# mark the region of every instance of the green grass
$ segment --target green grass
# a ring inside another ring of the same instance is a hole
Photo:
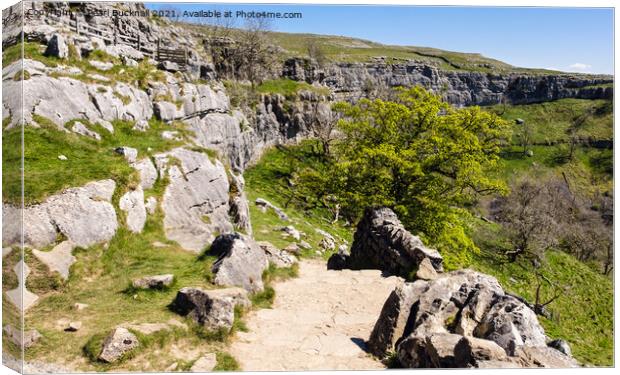
[[[137,182],[137,174],[121,155],[114,153],[114,147],[127,146],[137,148],[141,158],[181,145],[179,141],[164,140],[160,135],[162,130],[172,127],[154,119],[149,122],[150,128],[147,132],[132,131],[133,123],[117,120],[112,122],[116,131],[112,134],[97,125],[90,124],[86,121],[79,120],[91,129],[97,131],[102,137],[101,141],[71,133],[66,133],[59,130],[48,120],[35,115],[34,120],[41,125],[41,129],[28,126],[24,127],[24,164],[25,168],[24,179],[24,194],[26,204],[40,202],[50,195],[69,187],[79,186],[91,181],[112,178],[121,186]],[[5,202],[19,202],[21,193],[19,164],[21,156],[21,129],[14,128],[3,132],[3,139],[3,189]],[[67,160],[59,160],[58,155],[65,155]]]
[[[225,352],[217,352],[216,357],[217,363],[213,370],[216,371],[239,371],[240,368],[239,364],[235,358],[229,354]]]
[[[538,317],[547,334],[552,338],[563,338],[570,343],[574,357],[585,364],[601,366],[609,366],[613,364],[613,284],[611,280],[568,254],[557,251],[548,251],[542,273],[558,286],[566,289],[557,300],[551,303],[548,308],[552,314],[552,319]],[[497,224],[480,221],[474,224],[474,238],[482,250],[481,255],[475,255],[470,267],[496,277],[505,290],[521,296],[530,301],[535,301],[537,281],[528,260],[522,259],[514,263],[508,263],[502,253],[509,248]],[[542,290],[543,300],[553,295],[556,290],[546,285]]]
[[[250,212],[253,230],[253,235],[257,241],[267,241],[279,248],[283,248],[292,243],[299,243],[291,237],[283,237],[279,227],[291,225],[305,234],[301,239],[311,245],[311,250],[302,250],[302,256],[317,256],[316,252],[323,237],[316,229],[322,229],[335,237],[338,244],[351,243],[352,239],[351,227],[341,221],[332,224],[329,213],[326,209],[305,210],[291,200],[291,192],[288,181],[299,168],[319,162],[316,155],[312,151],[315,145],[315,141],[304,141],[298,146],[272,148],[265,151],[259,163],[243,172],[246,180],[246,191],[250,204]],[[271,209],[264,213],[254,203],[257,198],[262,198],[267,200],[285,211],[289,217],[290,221],[282,221]],[[323,257],[327,257],[331,254],[326,252]]]
[[[515,120],[519,118],[524,120],[529,129],[531,136],[531,142],[537,144],[555,144],[569,141],[567,130],[571,124],[571,119],[589,109],[593,109],[593,116],[588,119],[581,130],[576,133],[579,138],[585,140],[605,140],[613,138],[613,104],[608,100],[564,99],[554,101],[524,105],[497,105],[484,108],[490,111],[498,113],[512,125],[514,143],[519,144],[518,136],[522,131],[523,125],[516,125]]]
[[[280,94],[290,99],[294,99],[300,91],[305,90],[314,92],[321,95],[329,95],[330,91],[328,88],[322,87],[321,88],[313,86],[305,82],[294,81],[286,78],[263,81],[257,88],[258,93],[273,93]]]

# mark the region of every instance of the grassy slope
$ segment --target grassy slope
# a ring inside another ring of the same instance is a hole
[[[553,314],[552,319],[540,319],[550,337],[567,339],[571,344],[575,357],[585,363],[595,365],[611,365],[613,361],[613,282],[566,253],[551,251],[547,258],[546,276],[568,290],[549,307]],[[280,147],[268,150],[258,164],[246,171],[246,186],[250,199],[258,197],[265,198],[284,209],[305,232],[317,225],[347,239],[351,239],[354,228],[342,226],[340,222],[334,225],[327,224],[328,213],[320,210],[313,210],[300,215],[299,209],[287,204],[290,195],[287,180],[297,168],[320,162],[311,152],[311,142],[303,142],[301,146]],[[526,174],[532,175],[564,172],[573,186],[585,193],[610,190],[613,183],[610,167],[612,151],[580,147],[573,162],[557,162],[557,155],[566,152],[562,145],[532,147],[534,157],[524,157],[515,150],[505,152],[501,161],[498,176],[508,181]],[[497,277],[506,290],[523,296],[529,300],[534,300],[536,285],[531,266],[528,262],[507,263],[501,255],[507,245],[502,237],[497,224],[476,220],[471,225],[473,238],[481,249],[481,254],[473,257],[471,264],[465,265]],[[546,115],[538,114],[541,105],[512,107],[506,112],[505,117],[520,116],[532,121],[536,134],[546,136],[559,126],[555,120],[564,121],[563,113],[566,106],[575,105],[585,107],[589,102],[569,101],[546,103]],[[272,228],[284,224],[274,215],[264,214],[251,205],[252,220],[256,238],[269,240],[279,246],[285,246],[290,241],[282,239]],[[603,132],[611,127],[611,116],[605,116],[593,124],[593,132]],[[543,288],[543,295],[549,295],[554,292],[548,288]]]

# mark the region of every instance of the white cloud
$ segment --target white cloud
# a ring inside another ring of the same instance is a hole
[[[571,70],[581,72],[588,72],[592,67],[591,65],[582,63],[575,63],[568,66]]]

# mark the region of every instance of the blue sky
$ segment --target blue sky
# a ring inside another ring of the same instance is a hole
[[[302,32],[356,37],[386,44],[424,46],[462,52],[476,52],[520,67],[541,68],[569,71],[613,74],[613,10],[609,8],[551,8],[477,7],[367,6],[287,5],[190,4],[172,3],[171,6],[185,10],[232,10],[286,12],[303,12],[302,20],[275,20],[271,23],[273,30],[287,32]],[[149,4],[150,8],[166,7],[165,3]]]

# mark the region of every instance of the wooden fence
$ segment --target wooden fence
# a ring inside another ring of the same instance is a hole
[[[158,61],[170,61],[178,64],[181,71],[186,69],[188,58],[187,49],[168,49],[160,47],[161,42],[158,38],[157,43],[150,43],[146,40],[142,40],[140,32],[135,32],[134,35],[128,35],[118,32],[117,26],[112,31],[96,27],[85,22],[81,22],[77,19],[69,19],[57,17],[49,13],[48,17],[59,23],[66,24],[78,34],[83,35],[100,38],[107,44],[115,45],[120,44],[131,46],[145,55]]]

